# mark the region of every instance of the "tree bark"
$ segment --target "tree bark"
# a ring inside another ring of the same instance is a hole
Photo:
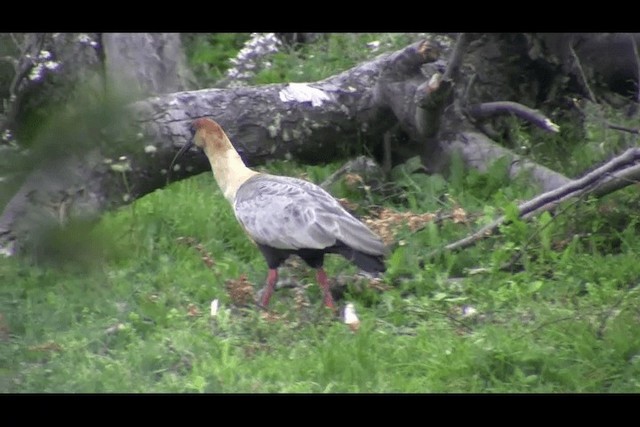
[[[492,141],[484,135],[476,131],[464,131],[454,134],[452,139],[444,141],[443,148],[446,158],[450,158],[455,153],[459,154],[468,166],[480,171],[484,172],[491,163],[497,159],[504,158],[509,159],[509,176],[514,177],[527,172],[533,182],[543,191],[548,191],[566,184],[571,180],[567,177],[544,166],[517,155]]]
[[[515,155],[479,132],[468,118],[473,110],[486,115],[491,109],[467,108],[488,102],[514,99],[533,107],[551,97],[555,80],[546,78],[553,63],[531,65],[542,56],[532,57],[531,45],[540,44],[540,36],[510,35],[461,35],[454,45],[424,40],[396,52],[385,54],[332,77],[313,83],[278,84],[230,89],[210,89],[167,93],[134,102],[124,109],[126,119],[120,116],[108,123],[90,122],[77,127],[95,143],[67,157],[69,163],[52,163],[31,175],[9,203],[0,217],[0,248],[9,253],[19,248],[34,225],[34,218],[47,218],[64,224],[71,218],[97,217],[103,210],[129,202],[173,181],[208,170],[208,161],[196,150],[187,153],[171,172],[167,170],[176,152],[190,137],[188,126],[194,118],[210,116],[223,126],[247,163],[252,166],[273,159],[291,158],[307,163],[330,161],[348,156],[352,146],[365,146],[377,157],[382,157],[384,140],[396,140],[392,148],[396,163],[420,153],[430,172],[445,171],[453,153],[458,153],[470,167],[483,169],[499,157],[507,156],[513,160],[510,173],[514,176],[525,169],[540,188],[549,190],[569,183],[567,177]],[[124,80],[146,92],[164,92],[163,87],[185,89],[189,79],[186,72],[174,74],[175,80],[166,81],[169,74],[161,70],[165,61],[172,67],[181,62],[161,55],[176,50],[160,48],[166,41],[149,36],[110,35],[102,38],[105,86],[114,87],[112,76],[116,70],[126,69]],[[524,69],[530,74],[517,86],[510,80]],[[574,52],[581,52],[576,43],[564,41]],[[150,49],[147,53],[134,54],[139,49]],[[545,118],[534,114],[535,120],[545,122]],[[393,129],[397,138],[388,138]],[[76,131],[72,137],[81,140]]]
[[[571,76],[582,89],[585,96],[591,89],[585,86],[585,82],[579,74],[583,73],[586,80],[591,81],[598,79],[609,88],[625,96],[634,96],[637,100],[638,90],[638,53],[635,46],[640,43],[640,33],[541,33],[529,36],[534,48],[529,51],[532,59],[542,59],[550,63],[556,62],[562,69],[564,74]],[[596,90],[595,97],[599,95]]]
[[[176,92],[196,87],[195,79],[187,65],[179,34],[175,33],[161,33],[157,34],[143,33],[106,33],[101,36],[105,59],[105,79],[109,87],[107,89],[125,93],[132,90],[143,97],[166,93]]]
[[[126,180],[135,144],[123,144],[121,139],[136,140],[135,134],[126,134],[130,127],[113,131],[126,121],[112,107],[93,100],[107,98],[107,92],[127,92],[127,98],[187,89],[190,79],[178,34],[28,34],[21,39],[23,53],[11,85],[10,107],[3,124],[4,128],[14,130],[19,139],[31,141],[31,153],[26,160],[33,165],[33,170],[6,205],[0,220],[0,252],[10,254],[34,240],[39,230],[64,224],[70,219],[85,220],[97,218],[102,211],[129,201],[129,184]],[[151,159],[144,166],[156,167]],[[106,120],[114,120],[116,124],[106,124]],[[15,176],[25,175],[15,170]],[[50,60],[50,67],[43,66]],[[153,159],[152,153],[145,157]]]

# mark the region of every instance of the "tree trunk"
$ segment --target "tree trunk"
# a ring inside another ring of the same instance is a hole
[[[115,90],[119,92],[132,90],[142,96],[148,96],[179,91],[195,87],[195,79],[187,66],[179,34],[175,33],[162,33],[158,34],[140,33],[136,34],[122,33],[106,33],[101,36],[105,57],[105,78],[110,90]]]
[[[98,121],[76,126],[92,137],[94,146],[69,157],[67,167],[44,168],[30,177],[6,207],[0,219],[0,247],[9,252],[19,248],[37,218],[47,217],[63,223],[74,217],[95,217],[105,209],[127,203],[173,181],[208,170],[206,158],[195,150],[187,154],[171,171],[166,171],[175,153],[190,137],[188,126],[194,118],[210,116],[221,124],[249,165],[261,164],[268,159],[289,158],[308,163],[336,160],[363,146],[379,158],[383,155],[383,141],[396,140],[392,149],[395,163],[419,153],[430,172],[446,171],[450,156],[457,152],[469,166],[484,169],[498,157],[509,156],[512,162],[510,173],[514,176],[524,170],[529,172],[533,182],[545,191],[566,184],[569,178],[517,156],[479,132],[476,127],[485,117],[487,111],[504,111],[505,105],[517,115],[548,131],[557,131],[557,126],[537,111],[525,107],[552,101],[561,89],[558,76],[563,65],[572,74],[577,68],[549,60],[532,47],[546,48],[558,39],[544,35],[461,35],[455,44],[447,40],[418,42],[396,52],[383,55],[325,80],[307,84],[279,84],[231,89],[211,89],[170,93],[134,102],[125,108],[127,120],[119,116],[107,127]],[[107,77],[114,70],[127,68],[126,58],[150,58],[150,70],[129,70],[126,80],[137,84],[143,91],[159,91],[160,83],[140,84],[150,75],[162,82],[167,74],[157,70],[164,63],[148,52],[140,56],[121,52],[125,45],[133,51],[144,45],[138,38],[119,35],[103,38],[105,62],[114,57],[114,64],[105,64]],[[502,103],[500,109],[482,108],[483,103],[514,99],[526,106]],[[569,53],[581,54],[580,48],[556,35]],[[165,51],[152,43],[151,50],[159,54]],[[187,80],[178,74],[181,85]],[[34,210],[41,213],[26,215]]]
[[[188,89],[190,76],[181,47],[179,34],[27,34],[21,41],[22,57],[11,86],[12,102],[2,125],[13,130],[20,140],[30,141],[31,151],[28,162],[33,164],[33,172],[27,175],[22,185],[8,202],[0,219],[0,252],[11,253],[37,238],[38,230],[66,223],[70,218],[82,220],[95,219],[107,208],[128,202],[128,183],[124,175],[130,166],[132,143],[125,149],[122,140],[127,130],[117,129],[117,135],[111,131],[126,121],[111,105],[94,99],[105,100],[108,91],[122,96],[126,91],[127,99]],[[104,125],[110,119],[117,123]],[[46,60],[56,65],[45,66]],[[151,161],[144,166],[155,167]],[[15,176],[25,175],[16,171]]]

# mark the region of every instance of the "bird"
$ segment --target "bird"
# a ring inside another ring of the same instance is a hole
[[[316,184],[302,179],[259,172],[247,167],[221,126],[215,121],[207,117],[194,119],[190,124],[191,137],[175,156],[174,161],[194,145],[202,149],[209,160],[214,178],[224,196],[232,207],[236,218],[248,236],[259,248],[268,266],[266,285],[258,302],[263,308],[267,309],[278,279],[278,269],[286,259],[296,254],[310,267],[316,270],[316,279],[322,291],[324,305],[335,311],[335,302],[331,294],[328,277],[323,267],[325,254],[339,254],[366,272],[377,274],[386,271],[385,260],[387,249],[382,239],[363,223],[345,210],[335,198]]]

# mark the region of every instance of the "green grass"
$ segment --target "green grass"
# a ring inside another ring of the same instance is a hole
[[[256,70],[256,75],[247,83],[254,84],[263,84],[289,82],[310,82],[320,80],[342,71],[378,54],[399,49],[419,39],[420,35],[412,33],[330,33],[318,38],[314,43],[297,45],[296,47],[282,46],[278,52],[265,57]],[[211,34],[184,34],[183,39],[189,60],[189,64],[202,86],[207,87],[221,80],[232,65],[230,59],[235,57],[251,35],[247,33],[213,33]],[[368,46],[370,42],[377,43],[376,47]]]
[[[423,175],[414,159],[392,170],[393,184],[364,191],[338,182],[331,191],[360,204],[359,214],[368,214],[375,205],[416,214],[441,212],[446,219],[414,231],[400,223],[381,291],[350,282],[340,303],[354,302],[362,324],[356,333],[325,311],[311,270],[284,270],[281,276],[292,275],[310,285],[303,290],[309,306],[299,307],[295,289],[277,290],[271,302],[272,317],[266,318],[256,308],[234,306],[225,284],[245,276],[256,290],[263,286],[267,268],[258,250],[245,236],[209,173],[168,186],[116,211],[105,214],[93,230],[82,223],[52,235],[50,249],[35,259],[0,258],[0,392],[597,392],[640,392],[640,325],[639,198],[631,187],[599,200],[584,200],[566,205],[553,216],[546,214],[525,223],[513,215],[516,202],[536,194],[525,178],[507,179],[505,161],[498,161],[485,173],[470,171],[455,159],[449,177]],[[615,138],[596,119],[602,114],[615,121],[610,110],[592,110],[582,139],[567,128],[553,138],[523,129],[514,136],[533,158],[571,177],[628,144],[627,136]],[[318,45],[275,58],[270,72],[257,75],[258,83],[320,79],[358,62],[368,54],[365,43],[379,38],[387,50],[405,42],[404,35],[332,35]],[[235,34],[196,38],[192,58],[213,81],[223,72],[220,63],[244,40]],[[499,233],[470,248],[425,261],[428,253],[481,227],[504,212],[512,220]],[[285,160],[265,166],[271,172],[321,181],[341,165],[301,167]],[[354,268],[338,257],[327,257],[329,275],[354,273]],[[215,263],[209,269],[194,244],[199,242]],[[469,216],[462,223],[446,217],[458,207]],[[221,300],[220,314],[212,320],[208,310],[213,299]],[[217,44],[224,47],[224,56],[207,50]],[[52,256],[62,248],[65,256]]]
[[[383,52],[393,51],[401,48],[419,39],[419,35],[404,33],[389,34],[373,33],[359,33],[355,34],[341,33],[331,33],[312,44],[304,44],[294,48],[284,48],[279,52],[270,57],[271,66],[260,71],[256,76],[253,82],[255,84],[265,84],[287,82],[313,82],[329,77]],[[371,42],[379,42],[378,48],[373,49],[367,45]]]
[[[267,269],[257,249],[246,239],[209,173],[161,189],[121,210],[106,214],[93,233],[103,241],[95,261],[76,269],[73,262],[32,264],[13,258],[0,260],[2,329],[6,331],[0,349],[0,390],[7,392],[628,392],[640,390],[640,297],[637,286],[640,269],[637,259],[640,246],[633,227],[621,233],[623,250],[608,254],[593,250],[591,243],[576,240],[559,251],[545,244],[536,222],[511,225],[516,230],[470,249],[418,267],[420,257],[442,242],[463,234],[468,226],[448,222],[416,232],[398,231],[405,243],[390,256],[386,292],[347,290],[346,299],[354,302],[363,325],[356,334],[325,311],[316,285],[307,288],[308,308],[296,309],[292,290],[282,289],[273,296],[271,310],[281,317],[267,320],[254,308],[233,306],[223,283],[244,274],[257,289],[263,284]],[[498,268],[520,245],[529,244],[522,271],[510,274]],[[212,270],[206,267],[193,247],[176,241],[183,236],[195,237],[216,260]],[[456,195],[463,206],[479,206],[481,201],[443,183],[435,193]],[[553,241],[566,230],[566,225],[553,222],[546,238]],[[451,280],[467,267],[484,267],[486,273]],[[346,270],[346,263],[333,257],[327,266],[332,275]],[[309,174],[321,180],[338,165],[312,168]],[[216,319],[209,318],[209,303],[215,298],[221,299],[221,311]],[[286,162],[268,167],[281,173],[301,174]],[[444,207],[430,197],[423,208]],[[471,306],[477,314],[465,317],[461,310]],[[504,188],[487,197],[499,201]],[[310,271],[304,282],[314,283]]]
[[[188,33],[182,35],[182,39],[188,59],[190,68],[203,87],[213,84],[224,77],[226,71],[230,65],[229,59],[235,57],[245,43],[250,37],[250,33]]]

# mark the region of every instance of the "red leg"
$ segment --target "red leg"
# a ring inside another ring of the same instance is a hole
[[[331,295],[327,276],[325,272],[322,267],[317,269],[316,276],[318,282],[323,292],[324,302],[327,307],[331,309],[335,309],[334,301],[332,295]]]
[[[278,276],[277,269],[269,269],[266,286],[263,293],[261,301],[261,305],[265,308],[268,306],[270,298],[275,288],[276,282],[277,284]]]

